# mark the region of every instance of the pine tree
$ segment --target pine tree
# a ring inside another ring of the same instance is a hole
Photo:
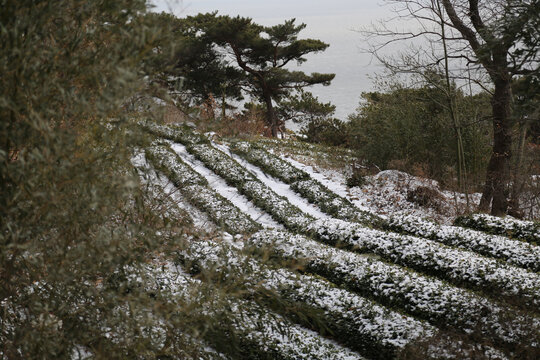
[[[296,62],[300,64],[306,61],[305,55],[323,51],[328,47],[323,41],[312,39],[298,39],[298,35],[306,26],[305,24],[295,25],[295,19],[287,20],[283,24],[267,27],[256,24],[250,18],[223,16],[219,16],[215,13],[207,13],[190,18],[197,30],[197,34],[218,46],[225,52],[231,54],[236,64],[245,74],[252,94],[258,97],[266,106],[266,121],[272,132],[272,136],[277,136],[280,124],[275,107],[273,103],[289,95],[295,90],[317,84],[329,85],[335,74],[329,74],[313,73],[309,75],[299,71],[292,71],[286,68],[289,63]]]

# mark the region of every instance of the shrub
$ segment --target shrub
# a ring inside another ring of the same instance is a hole
[[[129,278],[147,278],[142,263],[155,253],[165,254],[181,243],[182,227],[171,230],[152,209],[131,164],[134,146],[148,141],[130,120],[139,118],[140,113],[129,113],[124,106],[147,87],[144,76],[151,74],[141,66],[141,61],[151,55],[161,34],[145,19],[146,2],[142,0],[94,1],[73,0],[59,1],[5,0],[1,2],[0,21],[0,70],[2,81],[0,90],[0,243],[0,358],[76,358],[78,353],[90,357],[115,359],[178,356],[181,348],[192,354],[197,351],[188,345],[207,324],[200,311],[169,302],[165,288],[152,296],[145,290],[131,286]],[[165,334],[167,342],[156,340],[155,332]]]
[[[363,158],[383,169],[396,169],[410,173],[418,173],[419,166],[425,175],[447,185],[453,185],[453,179],[448,170],[457,168],[456,135],[451,116],[445,106],[444,94],[435,86],[423,85],[411,88],[396,79],[385,80],[381,86],[381,91],[362,94],[361,102],[357,112],[350,116],[350,147],[357,150]],[[482,180],[490,149],[490,123],[481,120],[489,116],[489,108],[488,97],[484,94],[469,96],[457,91],[456,100],[458,115],[463,120],[461,130],[468,180]]]
[[[329,119],[317,119],[307,123],[301,130],[300,133],[305,141],[315,143],[333,146],[347,146],[349,137],[347,123],[338,119],[331,118]]]
[[[444,196],[437,190],[430,187],[424,186],[419,186],[412,190],[407,191],[407,200],[420,206],[434,209],[439,211],[441,204],[444,200]]]
[[[365,177],[367,174],[367,169],[360,164],[355,162],[351,165],[350,170],[346,178],[346,184],[349,188],[354,187],[361,187],[366,185],[367,181]]]

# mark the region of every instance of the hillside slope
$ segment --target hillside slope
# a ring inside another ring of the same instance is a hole
[[[234,336],[240,338],[246,353],[227,353],[231,358],[343,359],[348,358],[386,359],[391,358],[536,358],[540,353],[540,250],[535,241],[526,241],[448,225],[440,225],[390,209],[376,213],[335,178],[317,172],[311,167],[278,155],[268,141],[242,142],[213,141],[187,127],[168,127],[145,123],[144,128],[155,136],[155,142],[136,157],[135,164],[153,174],[150,181],[172,195],[178,204],[192,214],[196,227],[225,232],[212,240],[190,241],[177,260],[187,273],[200,274],[206,270],[219,274],[222,286],[232,279],[242,279],[246,286],[244,299],[235,299],[233,305],[240,317],[247,313],[253,320],[235,322]],[[263,318],[257,318],[246,300],[261,294],[272,294],[263,311]],[[376,196],[381,199],[395,195],[396,191],[389,189]],[[395,172],[387,172],[378,177],[405,176]],[[359,191],[367,192],[365,200],[369,199],[369,187]],[[228,352],[217,344],[211,344],[221,351]],[[282,327],[295,330],[278,331]]]

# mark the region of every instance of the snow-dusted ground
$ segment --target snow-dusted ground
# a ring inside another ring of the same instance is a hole
[[[281,155],[280,157],[302,170],[337,194],[347,199],[360,209],[375,213],[381,216],[404,215],[410,215],[421,218],[433,220],[446,225],[452,224],[453,220],[466,206],[465,195],[449,191],[441,190],[438,183],[433,180],[419,178],[397,170],[388,170],[382,171],[375,175],[365,177],[367,182],[365,186],[348,188],[346,184],[346,176],[343,171],[319,168],[310,165],[306,165],[288,156]],[[438,191],[443,197],[441,208],[437,210],[432,208],[422,207],[407,200],[407,192],[420,186],[424,186]],[[478,205],[481,194],[476,193],[469,195],[470,204]]]

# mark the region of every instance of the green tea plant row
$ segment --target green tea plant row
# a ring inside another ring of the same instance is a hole
[[[220,319],[220,321],[210,321],[215,327],[209,330],[204,338],[211,346],[220,351],[227,352],[233,358],[282,359],[326,359],[330,360],[349,359],[363,359],[360,355],[352,351],[322,337],[317,333],[292,323],[281,316],[263,307],[258,306],[252,302],[229,296],[225,305],[218,301],[219,307],[206,306],[203,310],[207,318]],[[167,301],[176,301],[183,306],[190,303],[198,305],[197,293],[201,291],[196,288],[202,286],[200,281],[192,278],[181,270],[173,270],[171,265],[163,266],[148,265],[145,282],[137,285],[152,290],[147,284],[167,290],[168,295]],[[223,343],[212,343],[216,339],[223,338],[223,333],[236,338],[240,343],[241,349],[223,347]],[[224,356],[204,347],[200,352],[207,353],[209,359],[222,358]],[[135,279],[133,286],[137,286]]]
[[[524,240],[534,244],[540,245],[540,222],[524,221],[509,217],[501,218],[484,214],[472,214],[474,215],[458,217],[455,221],[455,225],[478,230],[492,234],[496,234]]]
[[[393,262],[429,274],[445,279],[457,285],[466,285],[472,289],[482,288],[489,293],[493,292],[498,297],[502,296],[514,301],[517,297],[523,304],[537,308],[540,304],[540,274],[517,267],[467,251],[455,248],[421,238],[367,228],[359,224],[355,224],[337,219],[320,219],[308,225],[308,232],[321,241],[332,245],[341,244],[360,253],[373,253]]]
[[[538,336],[540,329],[540,319],[529,314],[523,314],[511,307],[503,307],[473,292],[453,286],[436,278],[427,277],[393,264],[385,263],[377,259],[331,247],[302,236],[278,231],[260,231],[248,239],[248,245],[265,249],[278,258],[301,263],[307,271],[323,276],[335,283],[372,298],[385,305],[403,310],[410,314],[429,321],[436,326],[451,326],[467,334],[476,333],[484,338],[507,344],[519,344],[524,342],[530,342],[539,348]]]
[[[254,232],[261,228],[259,224],[254,221],[247,215],[241,211],[229,201],[208,187],[206,179],[193,170],[190,166],[183,162],[179,156],[166,145],[158,145],[147,148],[145,152],[147,157],[156,169],[164,173],[182,193],[187,200],[196,207],[207,213],[212,220],[217,224],[222,226],[229,232],[233,234]]]
[[[330,215],[344,220],[355,221],[368,224],[378,221],[376,217],[355,207],[350,201],[334,193],[319,182],[311,178],[308,173],[295,167],[286,161],[275,155],[269,153],[261,147],[251,143],[245,142],[239,142],[231,144],[231,151],[244,158],[251,163],[259,167],[267,173],[290,185],[292,189],[311,202],[315,204],[324,212]]]
[[[507,261],[514,265],[536,271],[540,271],[540,248],[518,241],[514,241],[500,237],[488,237],[482,233],[449,226],[439,226],[433,223],[414,217],[391,217],[387,219],[383,219],[362,211],[347,200],[334,193],[314,179],[310,179],[309,174],[277,156],[269,153],[260,146],[247,142],[239,142],[231,144],[231,151],[241,156],[251,163],[259,167],[273,176],[290,185],[293,190],[313,203],[317,204],[322,211],[336,218],[349,221],[356,221],[383,229],[395,231],[425,238],[451,246],[473,251],[485,256],[488,256]],[[527,225],[529,234],[533,232],[532,223]],[[521,233],[525,233],[524,229]]]
[[[233,328],[236,336],[241,338],[248,349],[243,358],[296,360],[301,359],[342,360],[360,360],[365,358],[350,350],[324,338],[318,333],[292,323],[279,315],[261,307],[256,307],[249,301],[238,301],[230,305],[231,312],[237,315],[232,322]],[[240,354],[230,354],[237,358]]]
[[[468,251],[453,248],[425,239],[368,229],[357,224],[336,220],[316,220],[290,204],[287,199],[279,196],[238,163],[221,151],[208,144],[198,144],[187,147],[188,151],[197,157],[209,168],[225,179],[230,186],[235,186],[253,202],[271,214],[275,220],[284,224],[289,230],[315,236],[319,240],[333,244],[344,243],[357,251],[374,253],[398,264],[444,278],[458,285],[465,284],[472,288],[480,287],[491,292],[499,292],[509,298],[523,297],[523,304],[537,306],[540,302],[540,278],[537,274],[480,256]]]
[[[160,125],[153,122],[141,122],[140,124],[145,130],[158,137],[167,139],[184,144],[210,143],[206,137],[195,132],[190,128],[186,125],[172,125],[170,126]]]
[[[293,152],[299,156],[309,159],[316,158],[318,163],[334,166],[338,164],[351,164],[359,160],[354,151],[340,147],[328,146],[289,139],[276,139],[263,137],[258,139],[255,145],[270,151],[283,152]]]
[[[165,177],[159,177],[152,169],[146,159],[144,150],[141,150],[132,157],[132,163],[137,171],[141,182],[141,185],[155,202],[151,206],[151,211],[158,214],[162,218],[177,221],[180,219],[187,225],[193,225],[193,220],[189,213],[185,210],[179,207],[177,201],[172,195],[172,191],[178,191],[175,187],[171,185],[172,189],[168,189],[169,180]]]
[[[213,171],[220,176],[231,186],[235,187],[258,207],[268,212],[278,222],[290,229],[296,231],[300,231],[315,219],[309,215],[304,213],[297,207],[293,205],[284,197],[280,196],[259,180],[250,172],[243,167],[229,156],[209,144],[186,145],[187,151],[203,162],[205,166]]]
[[[503,260],[511,264],[538,272],[540,271],[540,247],[524,241],[510,239],[503,236],[489,234],[479,231],[453,226],[440,225],[410,215],[408,216],[397,216],[389,217],[385,223],[385,228],[390,230],[434,240],[444,244],[474,251],[480,254]]]
[[[253,256],[246,256],[232,245],[213,241],[191,242],[188,250],[183,252],[181,256],[183,262],[200,269],[212,269],[212,274],[219,273],[221,278],[241,278],[249,292],[262,287],[268,293],[279,295],[281,299],[287,302],[284,308],[302,312],[302,317],[309,317],[309,314],[314,314],[311,323],[315,324],[324,321],[323,328],[328,327],[335,337],[351,348],[359,351],[370,358],[385,359],[396,357],[404,347],[418,340],[434,336],[437,331],[434,327],[402,314],[387,309],[373,302],[346,290],[339,288],[325,280],[314,276],[300,275],[285,269],[272,269],[253,259]]]

